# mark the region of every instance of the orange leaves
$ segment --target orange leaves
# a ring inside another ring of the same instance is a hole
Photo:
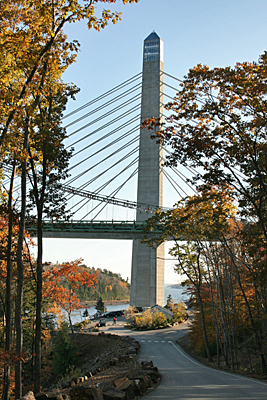
[[[43,289],[43,295],[47,298],[66,310],[69,313],[76,309],[82,308],[78,297],[75,293],[80,286],[85,285],[88,287],[94,287],[97,281],[97,273],[89,273],[86,268],[81,266],[82,260],[78,260],[70,262],[61,265],[53,267],[45,271],[43,275],[44,280]]]
[[[86,0],[82,2],[78,0],[66,0],[55,2],[49,2],[45,0],[17,0],[10,2],[1,2],[0,61],[0,88],[1,94],[0,107],[1,127],[0,148],[4,142],[7,146],[10,140],[5,140],[7,135],[11,136],[14,118],[20,120],[21,111],[27,108],[31,108],[31,115],[35,111],[38,101],[34,100],[35,96],[40,97],[50,81],[61,79],[62,74],[68,66],[74,62],[79,44],[75,41],[69,42],[63,30],[67,23],[85,20],[89,29],[93,28],[98,31],[106,27],[110,20],[115,25],[121,18],[121,13],[103,9],[97,17],[96,8],[102,3],[116,3],[116,0]],[[123,0],[123,4],[137,3],[139,0]]]

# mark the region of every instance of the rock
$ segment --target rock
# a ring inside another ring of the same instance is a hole
[[[97,388],[101,389],[102,391],[110,389],[113,389],[115,387],[113,383],[109,382],[99,382],[96,384]]]
[[[94,396],[94,400],[104,400],[103,395],[101,390],[97,388],[92,388],[92,392]]]
[[[126,393],[126,400],[132,400],[135,398],[134,385],[133,381],[129,380],[126,376],[125,378],[122,378],[117,380],[116,379],[114,383],[117,389],[121,390]]]
[[[146,376],[143,377],[143,380],[145,385],[147,389],[152,387],[152,381],[151,377],[146,375]]]
[[[146,369],[154,366],[152,361],[147,362],[149,361],[144,361],[142,362],[141,363],[142,369]]]
[[[71,389],[70,394],[70,399],[73,400],[103,400],[103,397],[102,392],[100,389],[96,388],[86,388],[82,386],[81,386]]]
[[[145,373],[146,371],[146,376],[152,378],[150,379],[154,382],[152,383],[157,383],[160,377],[160,375],[158,371],[157,367],[154,367],[154,368],[150,370],[146,370]]]
[[[145,384],[143,379],[135,379],[134,381],[133,379],[134,387],[134,392],[136,396],[142,396],[146,393],[147,389],[147,388]]]
[[[29,391],[29,392],[25,394],[22,398],[24,400],[35,400],[35,397],[33,392],[31,391]]]
[[[152,387],[152,380],[150,376],[144,373],[145,374],[138,373],[133,379],[133,381],[140,380],[140,384],[139,384],[142,389],[143,393],[144,394],[147,390],[148,389]]]
[[[126,400],[126,393],[118,389],[114,388],[110,388],[102,391],[103,395],[103,399],[106,400]]]

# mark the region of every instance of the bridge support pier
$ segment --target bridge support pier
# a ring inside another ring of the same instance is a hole
[[[133,306],[144,307],[149,307],[156,304],[164,306],[164,244],[155,248],[151,248],[136,239],[133,243],[130,304]],[[163,42],[154,31],[144,40],[143,66],[142,89],[141,119],[141,123],[147,118],[162,118],[163,104],[163,96],[162,91],[163,80],[162,76],[163,66]],[[140,129],[139,162],[137,197],[137,203],[150,205],[156,207],[162,207],[162,149],[160,145],[150,138],[152,132],[145,129]],[[141,210],[137,210],[136,217],[136,221],[144,221],[153,215],[152,214]]]
[[[132,267],[131,288],[130,304],[139,307],[149,307],[153,305],[164,305],[164,244],[154,248],[150,248],[146,244],[142,243],[138,239],[134,239],[133,242]]]

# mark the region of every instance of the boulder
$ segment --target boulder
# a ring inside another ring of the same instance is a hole
[[[126,393],[126,400],[131,400],[135,399],[134,385],[133,381],[129,379],[126,377],[113,381],[117,389],[121,390]]]
[[[35,400],[35,397],[33,392],[31,391],[29,391],[29,392],[25,394],[22,398],[24,400]]]
[[[134,387],[134,392],[137,397],[142,396],[146,393],[147,389],[147,388],[143,379],[135,379],[134,381],[133,379]]]
[[[142,361],[141,363],[142,369],[146,369],[149,368],[154,367],[153,362],[151,361]]]
[[[155,367],[150,370],[146,370],[145,372],[145,376],[150,377],[150,379],[154,382],[152,383],[157,383],[160,377],[160,375],[158,371],[157,367]]]
[[[102,390],[103,395],[103,399],[106,400],[126,400],[126,393],[118,389],[114,388],[109,388],[111,389],[107,389],[103,391]]]
[[[121,390],[117,389],[114,384],[113,384],[109,382],[99,382],[97,385],[97,386],[102,392],[104,400],[126,400],[126,393]]]
[[[70,399],[73,400],[103,400],[103,397],[102,392],[100,389],[96,388],[87,388],[82,386],[78,386],[76,387],[71,389],[70,394]]]

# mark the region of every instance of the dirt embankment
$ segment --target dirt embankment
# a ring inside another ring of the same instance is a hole
[[[259,367],[258,370],[253,372],[247,368],[247,361],[245,355],[240,352],[238,356],[238,360],[239,370],[232,370],[231,366],[227,366],[221,355],[220,360],[220,367],[218,364],[217,356],[213,356],[213,360],[209,363],[208,359],[202,356],[196,352],[194,348],[190,342],[190,338],[189,333],[178,340],[177,342],[183,349],[186,352],[193,358],[197,360],[201,363],[212,368],[220,370],[239,374],[248,377],[262,380],[267,382],[267,376],[260,372]],[[260,362],[251,351],[250,357],[252,361],[256,364]]]
[[[27,400],[78,400],[82,399],[87,400],[134,400],[139,398],[155,388],[160,383],[160,376],[158,370],[151,361],[146,362],[139,364],[137,361],[137,356],[139,349],[139,343],[134,339],[128,336],[121,336],[102,333],[97,334],[79,333],[75,333],[75,343],[77,347],[79,360],[78,365],[80,376],[76,376],[67,381],[59,383],[50,389],[27,398]]]

